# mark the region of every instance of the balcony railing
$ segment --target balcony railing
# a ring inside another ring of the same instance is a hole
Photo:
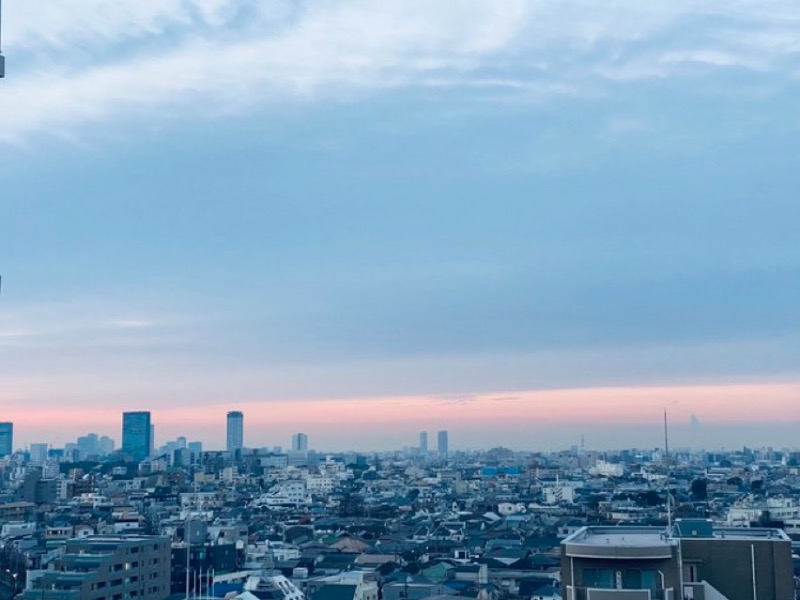
[[[565,593],[564,600],[675,600],[675,594],[673,588],[653,590],[647,589],[629,589],[607,588],[591,588],[567,585],[565,588]]]

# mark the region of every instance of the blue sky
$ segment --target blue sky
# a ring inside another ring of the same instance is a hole
[[[5,380],[0,397],[8,406],[147,408],[156,406],[219,407],[323,399],[402,396],[494,393],[509,390],[793,382],[797,381],[800,253],[797,238],[800,147],[800,5],[786,1],[633,3],[580,1],[236,2],[224,0],[49,0],[6,0],[3,21],[7,76],[0,84],[0,377]],[[473,435],[474,445],[526,441],[496,431]],[[399,431],[391,443],[414,442],[408,431]],[[64,437],[84,432],[78,423]]]

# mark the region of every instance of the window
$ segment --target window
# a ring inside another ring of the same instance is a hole
[[[614,588],[614,573],[612,569],[605,569],[589,568],[583,570],[583,583],[584,587],[610,589]]]
[[[623,589],[642,589],[642,572],[639,570],[627,570],[623,572],[622,585]]]
[[[658,571],[648,570],[643,570],[641,580],[642,578],[641,585],[642,589],[647,589],[654,592],[660,589],[663,583],[662,580],[662,575]]]
[[[662,582],[661,575],[658,571],[650,570],[629,569],[624,571],[619,571],[619,582],[622,589],[634,590],[648,590],[655,592],[661,589]],[[587,586],[588,587],[601,587],[599,586]],[[617,578],[615,571],[615,581]]]

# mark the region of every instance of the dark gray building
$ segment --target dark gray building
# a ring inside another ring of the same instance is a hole
[[[97,600],[132,599],[161,600],[170,595],[170,573],[171,563],[170,540],[168,536],[91,536],[67,541],[62,552],[47,571],[30,571],[26,590],[22,595],[23,600]]]
[[[561,564],[563,597],[567,600],[793,600],[794,589],[791,541],[783,531],[776,529],[713,528],[709,520],[678,520],[671,530],[653,527],[584,527],[564,540],[561,547]]]
[[[152,435],[151,413],[147,411],[142,411],[138,412],[123,412],[122,439],[122,449],[123,453],[130,455],[133,460],[140,461],[145,459],[150,455],[152,444],[151,433]]]

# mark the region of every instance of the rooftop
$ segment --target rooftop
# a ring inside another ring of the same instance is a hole
[[[665,530],[653,527],[631,527],[609,526],[607,527],[584,527],[565,539],[563,543],[577,543],[583,545],[614,546],[628,546],[639,547],[656,545],[667,546],[675,545],[676,541],[667,536]]]
[[[562,546],[567,556],[594,558],[662,559],[672,557],[673,547],[677,547],[677,540],[669,537],[663,529],[651,527],[584,527],[568,537],[562,542]]]

